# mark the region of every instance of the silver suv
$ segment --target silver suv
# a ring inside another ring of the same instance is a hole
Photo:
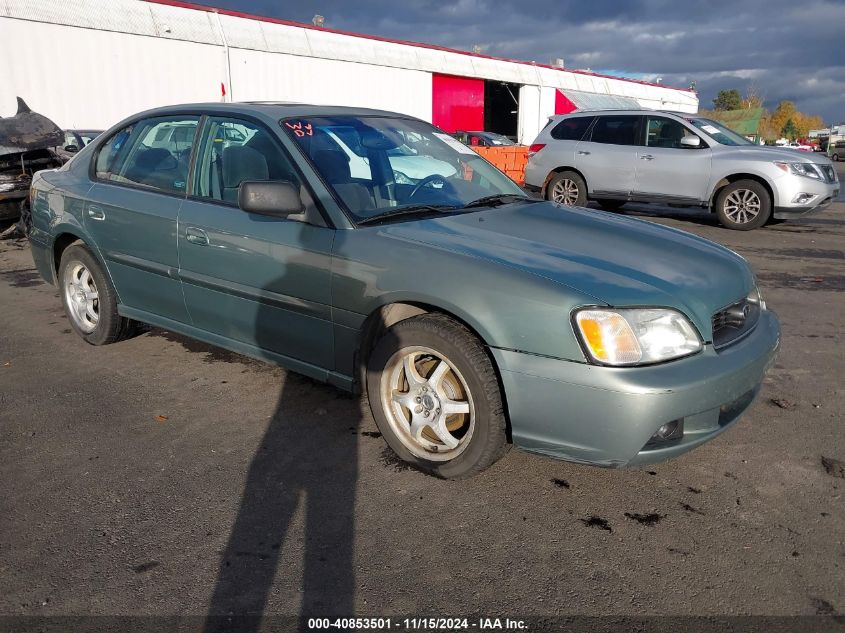
[[[756,145],[717,122],[696,116],[666,112],[636,111],[581,112],[552,117],[530,148],[526,176],[526,187],[541,192],[546,199],[573,206],[585,206],[588,200],[596,200],[604,209],[615,210],[630,201],[710,208],[722,224],[730,229],[749,230],[762,226],[771,218],[790,218],[827,207],[839,193],[839,181],[832,162],[822,155]]]

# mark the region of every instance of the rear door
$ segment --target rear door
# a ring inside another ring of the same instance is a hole
[[[173,115],[140,120],[115,133],[99,148],[94,170],[95,183],[88,195],[83,222],[105,261],[123,306],[180,322],[189,322],[178,277],[178,260],[176,239],[178,211],[185,196],[189,165],[199,116]],[[177,143],[171,132],[175,124],[185,131]]]
[[[701,137],[678,121],[661,115],[648,115],[646,126],[646,145],[638,150],[636,182],[634,196],[649,200],[685,203],[697,203],[707,199],[711,168],[712,151]],[[701,144],[695,148],[681,147],[680,140],[686,135],[698,136]]]
[[[606,195],[613,197],[627,197],[634,189],[636,180],[637,156],[638,147],[642,145],[642,115],[599,115],[586,138],[580,142],[576,148],[575,166],[583,174],[587,184],[588,194],[591,198],[600,198]]]
[[[207,117],[196,159],[191,195],[182,206],[179,216],[179,236],[180,271],[186,304],[194,326],[204,331],[247,346],[245,351],[261,356],[267,350],[307,365],[288,364],[305,373],[314,375],[313,367],[331,370],[334,366],[330,281],[331,250],[335,230],[322,226],[316,226],[299,221],[246,213],[237,206],[238,192],[242,182],[254,180],[286,180],[302,187],[302,181],[289,156],[276,137],[262,124],[237,118]]]

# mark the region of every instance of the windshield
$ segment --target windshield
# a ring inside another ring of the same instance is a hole
[[[408,207],[433,206],[440,208],[457,209],[482,198],[499,195],[525,196],[524,192],[510,179],[457,140],[426,123],[397,117],[334,116],[330,117],[304,117],[282,120],[282,127],[301,148],[323,180],[356,222]]]
[[[701,118],[688,118],[687,121],[710,136],[714,140],[723,145],[733,146],[742,145],[755,145],[751,141],[729,129],[720,123],[709,119]]]

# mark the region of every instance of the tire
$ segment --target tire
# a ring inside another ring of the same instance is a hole
[[[609,211],[616,211],[622,208],[627,202],[623,200],[605,199],[597,199],[596,202],[602,209]]]
[[[587,202],[587,185],[583,178],[577,173],[573,171],[564,171],[554,175],[549,181],[546,187],[546,199],[555,202],[569,206],[586,206]]]
[[[61,257],[58,274],[60,296],[71,327],[86,342],[93,345],[104,345],[128,338],[134,334],[136,323],[119,315],[117,309],[117,296],[115,290],[100,264],[82,242],[76,242],[65,249]]]
[[[838,162],[839,160],[839,155],[838,153],[834,153],[832,156],[832,160]]]
[[[464,479],[480,473],[506,454],[510,447],[507,441],[507,425],[498,378],[491,359],[481,342],[465,327],[444,315],[424,314],[400,322],[389,328],[373,349],[367,367],[367,393],[371,409],[378,427],[390,447],[402,460],[423,471],[443,479]],[[455,411],[450,414],[446,412],[447,406]],[[409,380],[408,367],[414,372]]]
[[[721,224],[727,228],[735,230],[751,230],[763,226],[768,220],[772,213],[772,203],[770,194],[764,186],[757,181],[745,179],[734,182],[723,188],[717,196],[715,203],[715,210]]]

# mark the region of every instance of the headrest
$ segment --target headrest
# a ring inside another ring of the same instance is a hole
[[[261,153],[249,147],[241,146],[230,146],[225,148],[222,153],[222,179],[224,188],[236,188],[244,181],[259,180],[268,180],[269,173],[266,159]]]

